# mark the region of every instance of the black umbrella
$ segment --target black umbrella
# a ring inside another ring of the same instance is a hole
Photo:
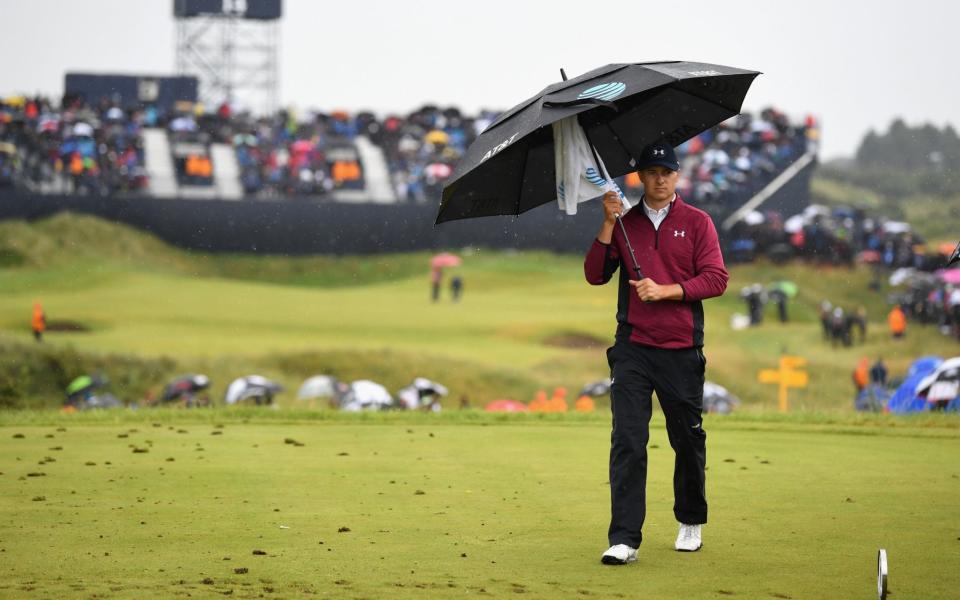
[[[576,114],[589,140],[604,163],[611,177],[621,176],[635,169],[636,158],[648,144],[661,140],[675,146],[739,113],[745,94],[758,72],[704,63],[674,61],[665,62],[607,65],[566,81],[555,83],[504,113],[480,135],[463,156],[443,191],[437,223],[467,218],[498,215],[518,215],[537,206],[556,200],[556,180],[552,123]]]
[[[209,387],[211,382],[206,375],[200,374],[192,374],[179,377],[170,381],[165,387],[161,396],[161,401],[166,402],[176,400],[187,394],[191,394]]]

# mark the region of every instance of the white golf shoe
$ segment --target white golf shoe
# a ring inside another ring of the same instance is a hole
[[[636,561],[637,555],[637,549],[623,544],[612,545],[607,551],[602,554],[601,563],[609,565],[621,565]]]
[[[697,551],[702,547],[701,524],[690,525],[681,523],[679,529],[678,536],[675,543],[675,550],[685,552],[693,552]]]

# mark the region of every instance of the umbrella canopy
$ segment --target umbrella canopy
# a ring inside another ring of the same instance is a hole
[[[944,361],[931,373],[925,376],[915,387],[916,395],[931,397],[952,399],[958,395],[958,383],[960,383],[960,357],[954,357]]]
[[[309,140],[300,139],[293,142],[290,147],[291,152],[299,154],[308,153],[315,149],[315,145]]]
[[[703,401],[703,409],[709,413],[728,414],[740,405],[740,400],[726,389],[718,384],[706,380],[704,384]]]
[[[350,384],[350,389],[341,406],[342,410],[348,411],[377,410],[393,406],[393,398],[385,387],[377,383],[370,380],[356,380]]]
[[[578,395],[579,396],[587,395],[593,397],[603,396],[610,393],[611,379],[605,379],[585,384]]]
[[[169,127],[171,131],[187,131],[191,132],[197,130],[197,124],[190,116],[180,116],[170,122]]]
[[[418,377],[413,380],[411,386],[417,390],[421,397],[436,396],[444,396],[448,395],[448,389],[441,384],[423,377]]]
[[[444,163],[435,162],[427,165],[424,169],[424,175],[437,179],[444,179],[450,176],[453,170],[450,166]]]
[[[60,123],[59,117],[47,115],[41,118],[37,126],[37,131],[41,133],[54,133],[59,129]]]
[[[784,231],[788,233],[796,233],[802,230],[805,224],[804,216],[799,214],[789,217],[784,223]]]
[[[224,399],[226,404],[235,404],[248,399],[254,399],[257,404],[264,403],[270,404],[275,393],[283,390],[283,387],[279,384],[259,375],[250,375],[236,379],[228,386]]]
[[[298,400],[303,400],[315,398],[334,398],[338,396],[338,386],[339,382],[337,378],[326,375],[316,375],[305,380],[299,389],[297,395]]]
[[[73,380],[67,387],[65,391],[67,396],[71,396],[91,390],[98,386],[97,381],[92,377],[88,375],[81,375]]]
[[[102,375],[81,375],[73,380],[66,388],[66,395],[71,396],[81,394],[106,386],[109,382],[108,378]]]
[[[952,265],[960,261],[960,243],[959,241],[952,254],[949,258],[948,265]]]
[[[458,219],[496,215],[516,215],[556,199],[556,179],[553,123],[575,115],[612,178],[635,170],[636,158],[647,144],[662,140],[676,146],[730,117],[739,114],[744,97],[757,72],[710,64],[674,61],[668,62],[606,65],[570,80],[552,84],[534,96],[507,111],[486,129],[467,150],[444,189],[437,223]]]
[[[936,274],[940,279],[946,283],[955,285],[960,284],[960,268],[952,268],[950,269],[945,269],[937,271]]]
[[[785,280],[772,283],[769,288],[770,291],[778,291],[784,293],[788,298],[792,298],[796,296],[798,292],[798,287],[794,282]]]
[[[425,141],[434,144],[445,144],[449,143],[449,135],[441,130],[432,130],[425,135]]]
[[[892,234],[907,233],[911,231],[911,228],[909,224],[905,222],[893,221],[888,221],[883,224],[882,228],[884,232]]]
[[[101,394],[93,395],[85,399],[79,406],[81,410],[93,409],[120,408],[124,406],[122,402],[115,395],[108,393],[103,393]]]
[[[886,405],[886,410],[892,413],[907,413],[928,410],[928,403],[924,398],[916,396],[916,388],[921,381],[936,370],[944,360],[937,356],[924,356],[914,361],[909,368],[903,383],[893,392]]]
[[[450,267],[456,267],[461,265],[462,260],[459,256],[449,253],[442,253],[432,257],[430,261],[430,267],[434,269]]]
[[[90,124],[83,122],[79,122],[74,125],[72,131],[72,135],[80,137],[92,137],[94,133],[94,129]]]
[[[888,279],[890,286],[899,286],[909,281],[916,273],[916,269],[912,267],[901,267],[892,272]]]
[[[434,398],[448,395],[448,389],[441,384],[422,377],[417,377],[408,385],[398,391],[397,396],[403,405],[409,409],[416,409],[430,404]]]
[[[527,412],[528,408],[526,404],[514,400],[506,399],[491,401],[485,406],[484,410],[488,412]]]
[[[204,374],[190,374],[171,380],[165,387],[161,396],[161,401],[174,401],[186,395],[208,388],[210,385],[210,379]]]

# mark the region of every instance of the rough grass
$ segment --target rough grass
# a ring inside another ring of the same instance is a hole
[[[675,554],[671,488],[672,457],[659,415],[654,418],[650,448],[649,511],[639,562],[622,568],[603,567],[598,559],[606,543],[608,422],[598,416],[573,415],[491,421],[477,414],[341,416],[313,422],[292,417],[290,412],[231,411],[189,412],[128,413],[61,416],[49,425],[9,423],[31,413],[6,413],[0,436],[0,595],[11,597],[313,597],[499,597],[523,593],[523,597],[782,598],[866,598],[874,595],[876,550],[888,550],[892,592],[906,598],[952,598],[960,580],[952,560],[956,554],[955,499],[960,491],[957,430],[926,421],[927,426],[842,423],[814,425],[707,417],[710,513],[701,553]]]
[[[29,258],[25,265],[0,268],[0,342],[4,365],[44,365],[49,352],[71,352],[79,358],[41,382],[42,369],[27,369],[31,384],[15,369],[5,371],[20,405],[57,405],[64,380],[98,364],[115,383],[113,393],[132,402],[160,391],[167,376],[204,371],[214,380],[211,396],[218,400],[234,377],[256,372],[277,379],[289,389],[278,399],[283,406],[294,405],[293,393],[306,376],[324,372],[344,379],[373,378],[394,391],[418,375],[434,378],[453,390],[447,404],[456,406],[463,395],[475,406],[503,396],[528,401],[538,389],[567,388],[572,396],[584,384],[608,375],[602,347],[612,339],[616,297],[614,285],[595,287],[583,283],[579,255],[467,251],[460,271],[467,283],[461,303],[428,301],[427,254],[329,258],[229,257],[193,254],[174,249],[134,230],[88,217],[62,215],[35,223],[0,223],[0,240]],[[756,382],[756,371],[775,366],[781,352],[808,358],[811,387],[791,392],[791,406],[811,410],[849,410],[852,398],[850,374],[859,357],[884,357],[894,377],[903,374],[911,361],[924,354],[955,355],[959,346],[930,328],[912,327],[905,341],[894,344],[885,334],[887,286],[877,293],[867,290],[872,273],[865,269],[843,269],[797,264],[778,266],[762,263],[731,267],[731,282],[726,296],[706,302],[708,377],[734,391],[745,403],[745,410],[774,408],[776,389]],[[763,326],[745,331],[732,331],[729,317],[745,310],[738,291],[753,282],[768,284],[781,278],[796,281],[801,292],[790,304],[791,323],[781,326],[770,314]],[[822,341],[815,308],[824,297],[848,309],[865,306],[870,320],[867,344],[834,349]],[[50,320],[75,322],[87,331],[49,332],[42,346],[29,340],[30,306],[41,299]],[[165,366],[134,377],[117,371],[145,361],[158,361]],[[581,340],[597,340],[600,349]]]

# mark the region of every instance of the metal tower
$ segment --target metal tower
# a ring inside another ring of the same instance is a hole
[[[176,24],[176,67],[178,74],[196,76],[199,81],[199,97],[208,111],[214,111],[222,102],[237,103],[257,113],[273,113],[277,107],[278,83],[279,1],[273,0],[277,7],[275,15],[256,15],[257,0],[227,0],[191,2],[187,0],[174,0],[174,13]]]

